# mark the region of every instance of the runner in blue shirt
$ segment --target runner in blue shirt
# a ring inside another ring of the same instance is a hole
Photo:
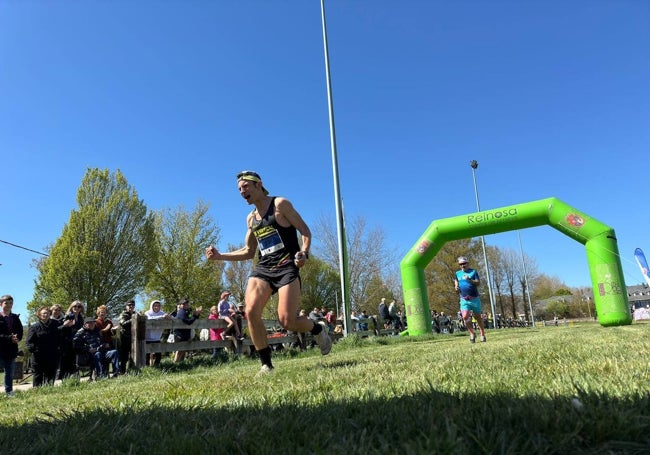
[[[470,342],[475,343],[476,335],[472,323],[472,315],[476,319],[480,332],[480,342],[486,342],[484,325],[481,314],[482,310],[477,286],[481,283],[477,271],[470,268],[466,257],[461,256],[458,259],[460,270],[456,272],[456,277],[454,281],[456,291],[460,293],[460,308],[462,317],[467,328],[470,334]]]

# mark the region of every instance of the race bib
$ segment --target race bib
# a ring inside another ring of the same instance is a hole
[[[268,226],[261,229],[254,231],[254,233],[257,239],[260,252],[262,256],[278,251],[284,248],[284,245],[279,233],[276,229],[270,226]]]

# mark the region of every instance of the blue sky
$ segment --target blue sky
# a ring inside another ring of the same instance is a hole
[[[552,197],[556,197],[616,229],[626,284],[640,284],[643,278],[633,258],[634,247],[650,249],[647,232],[650,211],[644,206],[650,138],[650,1],[604,1],[326,0],[326,7],[341,192],[347,218],[363,216],[371,226],[383,227],[389,245],[404,255],[433,220],[476,211],[470,159],[479,160],[477,179],[482,210]],[[0,3],[0,144],[3,181],[0,202],[3,217],[0,239],[41,251],[57,239],[76,204],[76,191],[87,167],[120,169],[151,209],[182,206],[191,209],[199,198],[211,204],[211,214],[222,230],[222,246],[243,241],[247,207],[236,191],[235,173],[245,169],[258,170],[271,193],[289,197],[309,224],[335,213],[320,7],[319,0],[177,1],[6,1]],[[545,274],[557,276],[571,286],[591,286],[584,247],[546,226],[521,231],[523,248]],[[22,313],[32,294],[35,271],[31,264],[39,256],[0,242],[0,291],[16,298],[15,312]],[[486,244],[519,250],[516,232],[486,236]]]

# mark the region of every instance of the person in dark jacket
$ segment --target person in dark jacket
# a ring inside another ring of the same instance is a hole
[[[77,354],[84,356],[89,360],[98,377],[103,378],[108,376],[108,362],[112,363],[113,371],[113,378],[119,374],[119,360],[117,350],[111,348],[109,344],[103,341],[100,333],[96,326],[96,322],[94,318],[89,317],[85,319],[83,327],[73,336],[73,345]]]
[[[2,313],[0,316],[0,364],[4,369],[4,380],[5,392],[7,396],[13,396],[13,377],[15,360],[18,354],[18,343],[23,337],[23,327],[18,315],[12,313],[13,299],[12,295],[4,295],[0,297],[0,302]]]
[[[184,298],[179,301],[179,307],[175,318],[179,320],[185,324],[190,325],[194,323],[199,317],[203,307],[199,306],[196,310],[191,310],[189,299]],[[175,342],[189,341],[191,336],[191,329],[174,329]],[[185,351],[176,351],[174,355],[174,362],[179,362],[185,359]]]
[[[133,300],[129,300],[125,305],[125,309],[121,314],[119,320],[119,342],[118,349],[120,365],[120,374],[125,374],[127,366],[130,358],[132,345],[132,317],[135,312],[135,303]]]
[[[65,379],[76,373],[76,354],[72,344],[72,340],[77,331],[83,327],[85,316],[85,308],[83,302],[76,300],[71,303],[65,316],[63,321],[72,321],[71,325],[67,325],[62,326],[62,334],[63,338],[61,352],[61,360],[57,379]]]
[[[31,363],[33,371],[33,387],[39,387],[45,384],[53,385],[56,378],[57,369],[59,364],[63,339],[62,327],[63,323],[51,318],[51,311],[46,305],[37,310],[38,321],[29,327],[27,336],[26,345],[31,354]],[[68,320],[64,322],[68,327],[74,324],[72,320]]]

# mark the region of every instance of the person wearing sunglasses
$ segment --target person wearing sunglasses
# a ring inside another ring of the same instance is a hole
[[[485,343],[486,339],[484,325],[481,314],[482,309],[477,286],[481,283],[477,271],[469,267],[468,259],[462,256],[458,258],[460,270],[456,271],[456,276],[454,282],[456,291],[460,293],[460,308],[462,317],[466,327],[470,334],[470,343],[475,343],[476,339],[475,331],[472,322],[472,315],[476,319],[480,332],[480,341]]]
[[[73,336],[83,327],[85,316],[85,308],[83,303],[79,300],[75,300],[70,304],[67,312],[64,318],[64,326],[62,326],[62,336],[61,357],[59,370],[57,374],[57,379],[64,379],[74,375],[77,369],[76,364],[76,355],[72,343]],[[73,321],[71,325],[65,321]]]
[[[258,260],[249,278],[245,295],[246,311],[250,335],[262,363],[261,373],[267,373],[272,371],[271,351],[268,345],[266,329],[262,319],[262,314],[265,306],[273,294],[278,293],[278,322],[287,330],[299,333],[311,332],[323,355],[327,355],[331,351],[332,341],[323,322],[315,322],[304,316],[298,316],[301,287],[299,269],[304,266],[309,258],[309,250],[311,243],[311,234],[310,229],[289,200],[283,197],[271,197],[266,189],[259,174],[252,171],[243,171],[237,175],[239,193],[246,201],[256,208],[247,216],[247,228],[244,247],[230,252],[221,253],[212,245],[206,249],[206,257],[211,260],[239,261],[252,259],[257,251]],[[301,243],[297,240],[300,233]]]

